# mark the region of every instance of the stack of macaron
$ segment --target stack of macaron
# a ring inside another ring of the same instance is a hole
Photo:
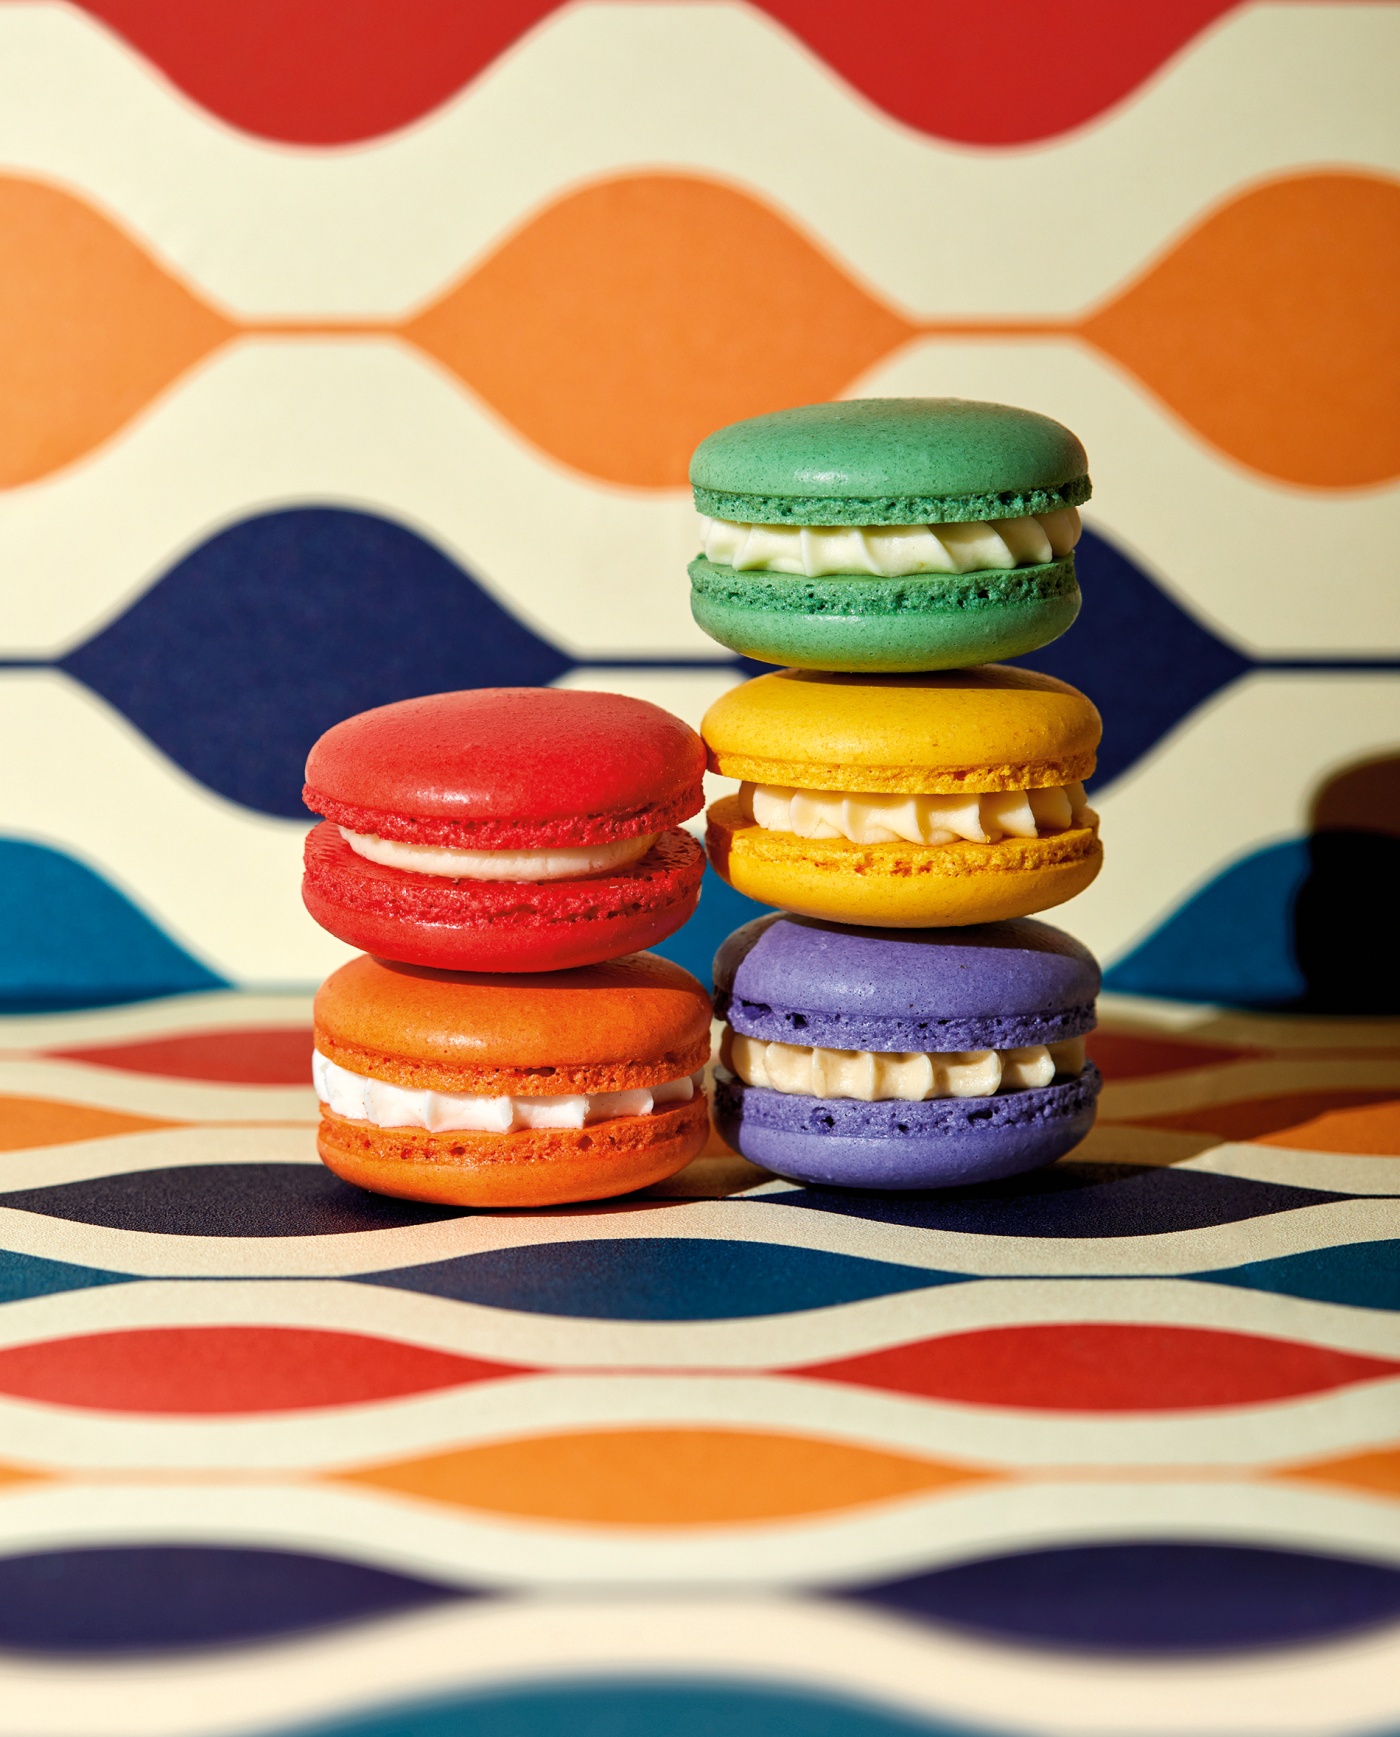
[[[315,998],[313,1072],[321,1105],[320,1156],[343,1179],[380,1193],[463,1206],[524,1207],[609,1197],[670,1177],[703,1149],[710,1125],[701,1075],[710,1051],[710,998],[692,975],[643,949],[673,933],[695,911],[704,855],[680,823],[701,810],[705,749],[693,730],[656,706],[617,695],[544,689],[482,689],[417,698],[356,715],[321,736],[307,761],[305,803],[324,818],[307,838],[303,899],[321,926],[366,952],[331,975]]]
[[[783,911],[733,934],[716,959],[717,1012],[726,1022],[715,1086],[718,1129],[742,1154],[794,1180],[875,1188],[925,1188],[998,1179],[1052,1161],[1081,1140],[1092,1123],[1100,1079],[1082,1044],[1093,1024],[1099,969],[1079,943],[1030,917],[1076,896],[1098,873],[1102,850],[1082,782],[1093,772],[1101,722],[1089,699],[1060,680],[990,660],[1034,652],[1070,627],[1080,606],[1073,551],[1090,485],[1083,447],[1062,425],[1028,410],[952,399],[886,399],[815,405],[721,428],[698,447],[690,467],[704,550],[690,567],[695,620],[728,648],[784,667],[726,692],[701,722],[711,771],[740,781],[740,791],[708,809],[707,844],[713,866],[735,889]]]

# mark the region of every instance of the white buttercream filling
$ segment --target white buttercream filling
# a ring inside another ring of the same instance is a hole
[[[552,846],[529,850],[472,850],[419,844],[359,834],[341,826],[340,833],[352,850],[368,860],[405,871],[455,879],[534,882],[574,878],[617,869],[640,859],[652,847],[658,835],[648,834],[587,846]]]
[[[509,1132],[521,1129],[575,1129],[620,1117],[648,1115],[658,1108],[691,1100],[702,1081],[702,1072],[651,1086],[607,1093],[530,1096],[473,1096],[402,1087],[347,1070],[318,1051],[313,1051],[313,1080],[319,1097],[337,1116],[386,1128],[419,1128],[435,1132],[456,1131]]]
[[[1003,570],[1060,559],[1073,550],[1082,530],[1077,509],[1062,508],[1050,513],[995,521],[929,525],[811,526],[745,524],[700,516],[702,549],[709,561],[740,571],[760,570],[810,577],[837,575],[895,577],[926,573],[962,573],[987,570]]]
[[[869,1101],[888,1100],[918,1101],[991,1096],[999,1090],[1044,1087],[1058,1076],[1078,1076],[1085,1064],[1085,1043],[1082,1037],[1050,1045],[1034,1045],[998,1051],[884,1053],[802,1046],[744,1036],[726,1027],[721,1043],[721,1062],[747,1084],[790,1094]]]
[[[739,796],[758,826],[813,840],[843,838],[862,845],[900,841],[936,846],[962,839],[977,843],[993,843],[1005,836],[1032,838],[1096,821],[1081,784],[1030,790],[944,795],[832,792],[744,783]]]

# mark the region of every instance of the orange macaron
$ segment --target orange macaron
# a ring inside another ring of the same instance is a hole
[[[380,1194],[472,1207],[531,1207],[618,1196],[671,1176],[697,1156],[707,1140],[708,1110],[700,1072],[709,1058],[711,1006],[703,986],[683,968],[649,953],[636,953],[597,966],[516,975],[454,972],[360,956],[328,977],[315,998],[313,1070],[322,1110],[317,1150],[328,1167],[345,1180]]]

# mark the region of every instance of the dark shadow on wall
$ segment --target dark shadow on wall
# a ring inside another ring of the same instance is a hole
[[[1116,992],[1270,1010],[1353,1015],[1400,1014],[1400,753],[1398,749],[1341,767],[1318,788],[1308,808],[1308,833],[1268,844],[1223,866],[1105,974],[1105,987]]]
[[[1307,872],[1292,906],[1293,955],[1307,987],[1294,1005],[1298,1011],[1371,1015],[1400,1014],[1400,752],[1350,765],[1331,776],[1317,793],[1310,811]]]

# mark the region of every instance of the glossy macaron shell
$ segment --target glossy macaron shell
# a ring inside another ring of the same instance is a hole
[[[570,879],[527,882],[462,879],[408,872],[368,860],[352,850],[335,825],[326,820],[311,830],[306,843],[302,896],[308,911],[324,929],[366,952],[429,967],[468,971],[536,972],[586,966],[654,945],[679,929],[696,910],[704,872],[704,851],[690,834],[677,828],[663,833],[640,860],[613,871]]]
[[[1081,504],[1090,494],[1087,458],[1077,438],[1060,424],[1038,413],[1010,406],[949,398],[859,400],[806,406],[748,419],[717,430],[693,454],[690,476],[697,508],[707,515],[742,523],[823,525],[949,523],[1021,517]]]
[[[701,726],[713,771],[752,782],[813,789],[948,794],[1062,785],[1081,781],[1092,773],[1102,723],[1090,700],[1067,683],[1029,670],[987,664],[973,669],[882,677],[787,669],[762,676],[726,692],[707,710]]]
[[[516,849],[600,843],[668,830],[702,807],[703,743],[685,723],[648,702],[616,694],[536,688],[471,689],[404,701],[355,715],[327,731],[313,747],[307,763],[304,799],[310,808],[349,830],[407,842],[475,849]]]
[[[400,1085],[471,1094],[532,1091],[536,1094],[621,1090],[688,1075],[708,1060],[711,1005],[702,985],[681,966],[643,952],[587,968],[524,976],[445,972],[362,956],[333,972],[315,996],[313,1019],[316,1047],[340,1066]]]
[[[709,1000],[700,984],[678,966],[644,953],[589,969],[534,976],[455,975],[361,957],[332,975],[316,997],[315,1047],[336,1067],[399,1087],[469,1097],[542,1098],[624,1090],[686,1078],[702,1067],[709,1050]],[[696,1091],[689,1099],[657,1103],[649,1113],[613,1115],[581,1126],[526,1126],[503,1132],[386,1125],[342,1115],[323,1102],[317,1149],[326,1165],[344,1180],[374,1192],[474,1209],[524,1209],[618,1196],[672,1176],[704,1148],[709,1128],[706,1094]]]
[[[953,929],[888,931],[833,924],[784,913],[754,920],[729,936],[715,957],[715,1012],[743,1034],[766,1040],[838,1049],[900,1052],[1002,1049],[1059,1042],[1086,1034],[1094,1026],[1101,971],[1084,945],[1049,924],[1027,919]]]

